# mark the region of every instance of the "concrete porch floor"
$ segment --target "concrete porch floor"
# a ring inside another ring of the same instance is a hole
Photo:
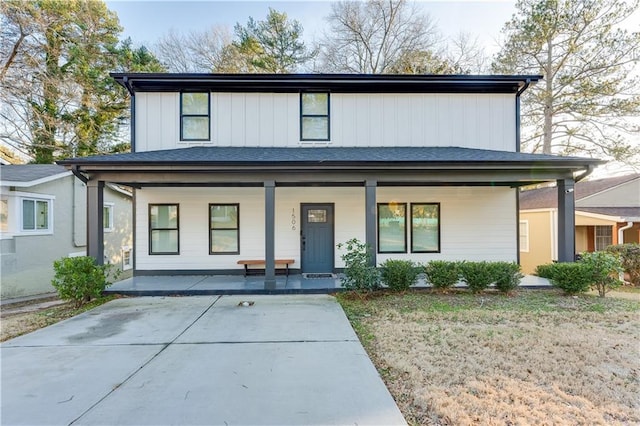
[[[264,276],[220,275],[170,275],[148,276],[135,276],[115,283],[105,290],[105,294],[118,294],[136,296],[196,295],[266,294],[326,294],[344,290],[341,284],[340,273],[334,278],[306,278],[300,274],[285,276],[276,276],[276,290],[264,290]],[[551,285],[548,280],[536,276],[526,275],[521,281],[521,288],[547,288]],[[420,278],[415,288],[427,289],[431,287],[425,282],[424,278]],[[456,286],[464,288],[464,284],[460,283]]]

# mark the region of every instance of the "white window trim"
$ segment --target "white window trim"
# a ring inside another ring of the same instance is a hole
[[[107,228],[103,228],[104,233],[105,232],[112,232],[114,228],[114,208],[115,204],[113,203],[104,203],[102,208],[106,208],[110,211],[109,216],[109,224]]]
[[[131,247],[129,246],[122,246],[122,269],[123,271],[130,270],[133,268],[133,252]],[[125,264],[125,252],[129,252],[129,264]]]
[[[520,220],[519,223],[519,230],[520,248],[520,252],[524,252],[528,253],[530,248],[530,234],[529,221],[527,220]],[[520,231],[520,226],[524,224],[525,225],[526,231],[526,244],[522,244],[521,242],[523,234]]]
[[[28,236],[43,235],[54,235],[54,203],[55,197],[50,195],[30,193],[16,193],[17,197],[16,196],[17,202],[16,209],[18,213],[19,222],[18,235]],[[23,200],[44,201],[48,202],[48,228],[45,230],[40,230],[36,229],[32,230],[25,230],[23,220]]]

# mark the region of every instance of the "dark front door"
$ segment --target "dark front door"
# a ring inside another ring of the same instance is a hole
[[[301,234],[301,265],[303,273],[329,273],[333,271],[334,263],[334,204],[301,204],[302,223]]]

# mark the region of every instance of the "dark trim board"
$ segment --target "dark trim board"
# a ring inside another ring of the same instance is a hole
[[[172,270],[134,270],[133,276],[170,276],[174,275],[178,276],[193,275],[211,275],[222,276],[226,275],[233,276],[244,276],[244,268],[237,268],[233,269],[218,269],[204,270],[200,269],[194,270],[178,270],[180,269]],[[289,275],[300,275],[302,270],[298,268],[289,268]],[[264,272],[264,269],[254,269],[256,270],[260,270]],[[255,274],[251,274],[252,277]]]

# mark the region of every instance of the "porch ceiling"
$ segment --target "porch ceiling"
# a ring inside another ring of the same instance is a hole
[[[275,180],[278,185],[362,185],[366,180],[376,181],[380,185],[440,185],[491,184],[517,186],[558,179],[573,178],[574,174],[584,171],[604,162],[595,159],[451,147],[420,147],[304,148],[191,147],[177,149],[96,156],[59,161],[61,165],[95,179],[137,186],[153,185],[240,186],[261,186],[265,180]]]

